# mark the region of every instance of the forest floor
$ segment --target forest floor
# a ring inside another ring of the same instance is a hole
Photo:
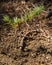
[[[51,9],[52,7],[52,6],[49,2],[49,6],[47,3],[45,6],[46,10],[45,8],[45,11],[41,12],[41,14],[33,18],[32,20],[25,23],[18,25],[20,26],[14,29],[11,28],[6,24],[1,21],[0,22],[0,65],[52,65],[52,17],[51,17],[47,19],[46,18],[47,13],[50,7]],[[23,2],[12,2],[4,3],[0,3],[0,15],[1,13],[0,18],[1,20],[3,14],[4,15],[6,14],[12,16],[10,17],[18,16],[19,18],[24,15],[26,11],[28,11],[32,8],[37,5],[37,3],[27,2],[21,1]]]

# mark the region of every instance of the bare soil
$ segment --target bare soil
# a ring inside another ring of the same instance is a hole
[[[46,2],[45,9],[46,7],[45,11],[41,12],[41,14],[33,18],[31,21],[26,21],[28,22],[19,25],[19,27],[18,27],[14,29],[13,29],[10,27],[5,23],[4,24],[2,20],[1,20],[3,15],[8,14],[11,18],[15,16],[18,16],[19,18],[25,14],[25,12],[29,11],[35,4],[35,6],[40,4],[31,2],[30,1],[26,2],[22,1],[23,2],[19,2],[15,1],[17,2],[0,3],[1,7],[0,12],[0,65],[52,65],[52,17],[51,17],[47,19],[46,18],[47,13],[50,8],[52,8],[51,2],[50,4],[49,2],[49,6]]]

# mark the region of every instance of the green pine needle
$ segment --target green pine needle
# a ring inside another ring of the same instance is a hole
[[[3,17],[3,21],[5,21],[6,22],[14,28],[18,25],[23,22],[25,22],[29,20],[30,21],[36,16],[40,14],[44,8],[44,6],[39,6],[38,8],[38,6],[32,9],[32,10],[28,12],[23,16],[21,18],[15,17],[11,19],[8,15],[6,15]]]

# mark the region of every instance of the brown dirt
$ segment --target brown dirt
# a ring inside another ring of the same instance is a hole
[[[46,7],[47,8],[46,12],[43,12],[39,15],[33,18],[32,21],[28,21],[27,23],[24,23],[20,25],[15,29],[10,28],[7,24],[2,23],[2,25],[0,22],[0,65],[52,65],[52,17],[48,19],[45,18],[47,14],[48,13],[46,13],[48,9],[51,8],[52,8],[52,6],[49,6],[48,8]],[[32,6],[33,7],[35,5],[30,2],[25,3],[23,0],[23,2],[19,2],[18,4],[18,2],[12,3],[11,2],[2,4],[1,12],[4,14],[7,14],[11,16],[11,17],[16,16],[20,17],[21,15],[23,16],[25,12],[30,10]]]

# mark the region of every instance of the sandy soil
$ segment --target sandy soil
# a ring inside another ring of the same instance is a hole
[[[32,21],[27,21],[27,23],[24,23],[20,25],[15,29],[10,28],[6,23],[3,23],[1,19],[0,21],[1,22],[0,24],[0,65],[52,65],[52,17],[51,17],[47,19],[46,18],[47,12],[50,7],[51,9],[52,7],[52,5],[47,5],[47,3],[45,7],[47,10],[42,12],[41,13],[41,14],[33,18]],[[20,19],[21,15],[23,16],[25,12],[30,10],[34,5],[37,5],[37,3],[33,4],[32,2],[26,2],[22,1],[24,2],[18,2],[20,3],[16,2],[11,3],[13,2],[3,3],[5,4],[1,3],[0,5],[1,5],[0,13],[2,13],[2,16],[0,16],[0,20],[5,13],[6,14],[7,14],[11,16],[11,17],[18,16]]]

